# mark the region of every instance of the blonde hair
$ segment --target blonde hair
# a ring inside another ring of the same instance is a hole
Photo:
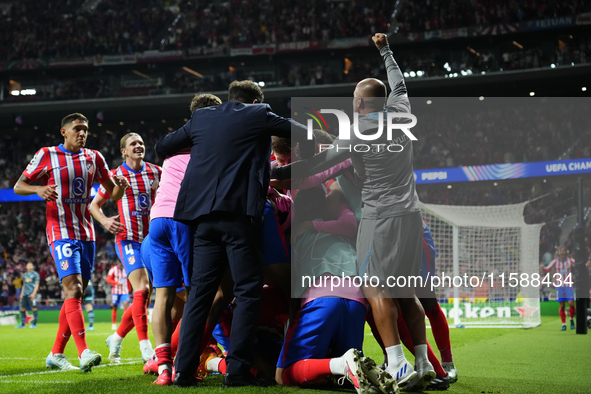
[[[125,149],[126,147],[127,140],[132,136],[137,136],[141,138],[142,137],[138,134],[134,132],[131,132],[126,134],[121,138],[120,143],[120,149]],[[125,161],[125,156],[126,155],[122,154],[122,157]]]

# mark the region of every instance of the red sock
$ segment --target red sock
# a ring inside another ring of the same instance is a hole
[[[112,324],[116,324],[117,322],[117,309],[112,309],[111,315],[112,319]]]
[[[428,317],[432,328],[432,332],[441,356],[442,362],[453,362],[450,339],[449,326],[446,318],[438,302],[437,305],[430,311],[426,312],[426,316]]]
[[[226,359],[224,358],[222,358],[218,366],[218,372],[223,375],[226,374],[227,368]]]
[[[158,365],[167,364],[172,364],[171,349],[170,345],[166,345],[166,346],[161,345],[156,347],[155,351],[158,362]]]
[[[78,351],[78,355],[80,356],[84,350],[88,349],[85,337],[85,329],[84,318],[81,307],[81,299],[71,298],[64,301],[65,312],[68,324],[72,333]]]
[[[146,290],[142,291],[136,291],[133,296],[133,302],[130,309],[132,310],[133,322],[136,328],[139,341],[148,339],[148,328],[147,309],[147,305],[149,292]]]
[[[324,382],[327,376],[332,375],[330,368],[330,359],[321,359],[317,360],[313,359],[307,359],[296,362],[285,369],[282,375],[283,382],[285,385],[300,386],[306,386]]]
[[[376,325],[373,316],[373,312],[368,312],[370,313],[366,313],[366,320],[370,327],[373,335],[376,340],[382,349],[385,357],[386,353],[384,345]]]
[[[172,326],[173,332],[175,331],[178,325],[182,319],[178,321],[172,321]]]
[[[130,307],[125,310],[122,317],[120,325],[118,326],[117,333],[121,338],[125,338],[128,333],[133,329],[134,325],[134,321],[132,317],[132,308]],[[116,310],[115,312],[115,319],[116,317]]]
[[[173,359],[174,357],[175,359],[178,348],[179,342],[179,336],[182,319],[177,323],[176,327],[173,332],[171,339],[171,355]],[[174,323],[173,321],[173,325],[174,327]]]
[[[52,350],[52,354],[63,354],[64,350],[71,335],[71,331],[69,327],[68,322],[66,317],[65,306],[63,305],[60,311],[59,319],[59,323],[57,335]]]
[[[574,318],[575,314],[575,307],[573,307],[569,306],[569,314],[571,321]]]
[[[399,313],[397,322],[400,339],[401,341],[414,356],[414,347],[411,335],[401,313]]]
[[[199,354],[202,354],[205,349],[210,341],[215,325],[206,324],[201,342],[199,350]]]
[[[398,327],[401,341],[410,352],[415,356],[414,346],[411,335],[405,322],[401,314],[399,314],[398,323]],[[433,351],[429,343],[427,341],[427,353],[429,362],[433,365],[435,371],[439,376],[446,377],[447,373],[444,371],[440,362]]]
[[[566,311],[563,309],[559,309],[559,313],[562,323],[565,324],[566,320]]]

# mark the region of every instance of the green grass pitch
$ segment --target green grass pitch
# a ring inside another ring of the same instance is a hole
[[[574,330],[560,331],[559,317],[543,317],[541,326],[534,329],[451,329],[451,335],[454,360],[459,372],[459,381],[450,387],[449,393],[505,394],[540,393],[591,393],[591,335],[576,335]],[[11,326],[0,326],[0,393],[141,393],[175,391],[181,390],[168,387],[155,387],[151,384],[155,377],[143,375],[137,338],[133,330],[123,342],[122,365],[110,365],[107,359],[108,351],[104,341],[112,332],[108,323],[97,323],[95,331],[86,333],[90,349],[100,351],[105,360],[101,366],[86,374],[77,371],[69,372],[49,372],[45,368],[45,359],[49,352],[57,330],[57,324],[40,324],[37,329],[15,329]],[[302,394],[328,392],[289,387],[221,389],[221,376],[216,375],[206,378],[203,386],[193,389],[184,389],[183,392],[222,393],[239,393]],[[382,363],[381,351],[367,329],[363,352]],[[66,354],[74,365],[78,365],[75,347],[72,339],[66,349]],[[429,341],[435,343],[428,329]],[[335,392],[344,392],[335,386]]]

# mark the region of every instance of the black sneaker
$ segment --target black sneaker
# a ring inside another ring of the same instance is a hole
[[[198,386],[204,380],[194,377],[193,375],[185,373],[179,372],[177,372],[174,377],[173,384],[176,387],[191,387]]]
[[[429,391],[434,390],[444,391],[448,389],[450,385],[450,379],[447,377],[442,377],[438,375],[429,383],[425,390]]]

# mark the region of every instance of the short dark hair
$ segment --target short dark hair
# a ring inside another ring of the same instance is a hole
[[[272,150],[274,153],[287,155],[286,154],[291,154],[291,140],[287,138],[278,137],[276,136],[272,136]]]
[[[73,113],[64,117],[61,122],[61,127],[63,128],[66,124],[76,121],[74,120],[79,120],[88,123],[88,119],[82,114],[80,113]]]
[[[190,107],[191,113],[198,109],[207,107],[220,105],[222,102],[220,98],[212,94],[196,94],[191,102]]]
[[[234,81],[229,85],[228,96],[228,101],[235,101],[245,103],[252,103],[255,99],[259,103],[263,103],[264,99],[264,95],[262,91],[258,85],[252,81],[246,80],[242,81]]]
[[[326,211],[326,204],[325,193],[322,187],[318,186],[313,188],[297,190],[294,200],[294,206],[295,218],[297,218],[298,222],[322,218],[322,216]]]

